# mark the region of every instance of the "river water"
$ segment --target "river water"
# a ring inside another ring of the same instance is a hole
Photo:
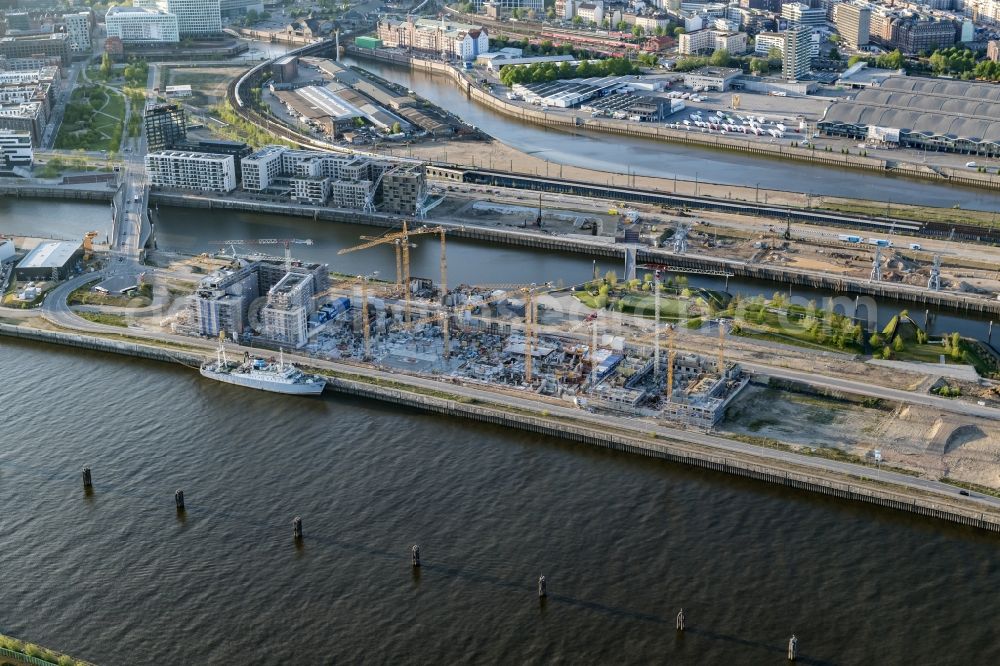
[[[0,401],[5,411],[0,426],[0,565],[4,586],[0,630],[106,665],[249,663],[407,663],[780,664],[789,634],[799,635],[803,664],[986,664],[1000,661],[997,538],[953,525],[540,437],[338,396],[304,399],[253,392],[203,379],[192,369],[0,339]],[[305,544],[295,547],[289,523],[295,514],[304,518]],[[418,576],[410,571],[409,546],[420,543],[424,565]],[[690,619],[687,634],[676,636],[672,618],[682,606]],[[538,574],[547,575],[550,598],[541,605],[534,590]],[[93,469],[94,493],[85,494],[78,475],[85,464]],[[176,515],[172,493],[184,488],[188,512]]]
[[[382,279],[395,278],[395,255],[391,247],[379,248],[338,256],[337,250],[359,243],[361,235],[381,235],[385,229],[304,218],[231,211],[210,211],[161,207],[157,238],[159,249],[190,253],[213,252],[225,249],[212,240],[297,237],[314,239],[314,246],[294,246],[294,256],[304,260],[328,263],[333,271],[349,274],[377,272]],[[491,245],[466,239],[448,240],[448,284],[519,284],[552,282],[573,285],[589,280],[593,276],[594,260],[585,255]],[[105,235],[110,229],[110,215],[105,204],[72,202],[16,201],[0,199],[0,233],[25,234],[35,233],[77,239],[91,229]],[[957,331],[968,337],[987,338],[988,319],[931,308],[930,332]],[[411,275],[438,280],[440,252],[437,239],[429,236],[418,240],[411,250]],[[751,298],[762,294],[769,297],[776,291],[789,292],[786,286],[768,282],[732,279],[727,291]],[[858,312],[882,326],[902,309],[918,310],[911,304],[883,300]],[[822,290],[793,288],[790,295],[804,303],[812,299],[822,305],[839,294]],[[723,290],[728,285],[720,278],[693,275],[688,278],[692,286]],[[612,269],[623,275],[623,265],[609,258],[598,258],[596,267],[601,275]],[[851,298],[840,298],[836,310],[848,314],[853,310]],[[264,248],[277,255],[281,248]],[[240,247],[239,251],[252,251],[251,247]],[[917,321],[924,319],[914,312]]]
[[[312,238],[316,244],[309,246],[295,246],[293,254],[301,259],[328,263],[333,271],[350,274],[378,271],[381,279],[395,279],[395,253],[389,246],[336,256],[337,250],[360,243],[360,235],[381,235],[385,229],[329,221],[232,211],[203,211],[175,208],[162,208],[157,236],[159,248],[188,252],[218,251],[221,246],[210,244],[213,240],[280,237]],[[540,284],[549,282],[573,285],[592,279],[595,261],[586,255],[538,250],[520,247],[492,246],[483,242],[453,238],[448,241],[448,284]],[[964,335],[986,339],[988,320],[932,308],[931,332],[958,331]],[[416,241],[416,247],[411,250],[411,275],[439,280],[440,248],[436,237],[427,236]],[[788,286],[762,281],[731,279],[727,290],[751,298],[761,294],[769,297],[776,291],[788,292]],[[911,304],[884,300],[858,311],[861,316],[883,325],[903,308],[917,309]],[[804,303],[813,298],[822,305],[839,294],[823,290],[792,288],[791,295]],[[693,286],[722,290],[728,287],[722,278],[692,275],[688,282]],[[613,269],[623,276],[624,267],[619,259],[599,258],[596,263],[599,275]],[[853,311],[853,298],[841,298],[837,310],[848,315]],[[245,252],[253,248],[238,248]]]
[[[644,175],[702,181],[798,192],[941,207],[961,206],[965,209],[1000,210],[1000,193],[951,186],[924,181],[874,175],[870,173],[804,163],[769,159],[726,151],[589,132],[568,133],[518,122],[474,102],[461,92],[450,78],[379,61],[344,58],[345,63],[358,65],[388,80],[404,85],[435,104],[455,114],[506,144],[557,164],[567,164],[624,174],[629,172]],[[447,157],[443,146],[441,159]]]

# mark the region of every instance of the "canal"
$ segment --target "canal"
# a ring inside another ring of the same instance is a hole
[[[157,239],[159,249],[193,254],[231,249],[212,242],[216,240],[295,237],[313,239],[313,246],[295,246],[294,255],[303,260],[328,263],[333,271],[348,274],[377,273],[380,279],[395,279],[395,254],[390,245],[338,256],[338,250],[361,243],[361,235],[381,235],[387,231],[383,228],[293,217],[244,212],[161,207]],[[588,255],[492,245],[474,240],[453,238],[448,241],[449,284],[540,284],[549,282],[570,286],[592,279],[596,262]],[[102,236],[110,231],[110,214],[107,204],[0,199],[0,233],[44,235],[79,239],[88,230],[97,230]],[[728,292],[749,298],[781,292],[803,303],[814,300],[822,306],[835,297],[838,312],[851,314],[853,298],[829,291],[788,286],[780,283],[742,279],[729,279]],[[931,308],[931,333],[958,331],[966,336],[986,339],[988,318]],[[438,280],[440,252],[436,237],[417,238],[411,252],[411,275]],[[860,315],[883,325],[902,309],[909,309],[919,323],[924,319],[913,304],[881,299],[858,311]],[[691,274],[688,278],[690,286],[726,290],[725,279]],[[600,276],[612,270],[623,276],[623,264],[610,258],[597,258],[596,267]],[[245,247],[238,250],[248,253],[256,248]],[[280,247],[269,251],[279,255]]]
[[[161,224],[158,230],[159,248],[194,253],[224,249],[212,240],[287,237],[311,238],[315,245],[295,247],[294,254],[301,259],[328,263],[333,271],[349,274],[378,272],[381,279],[395,280],[395,252],[389,245],[337,256],[337,250],[361,243],[360,236],[386,234],[386,229],[319,220],[235,211],[207,211],[165,207],[160,209]],[[469,284],[540,284],[550,282],[569,286],[591,280],[595,270],[595,259],[583,254],[494,245],[467,239],[453,238],[448,240],[448,280],[450,285]],[[750,298],[763,294],[768,297],[779,291],[803,303],[814,300],[822,306],[830,299],[844,296],[831,291],[794,287],[772,282],[743,279],[729,279],[728,292]],[[931,309],[931,332],[958,331],[967,336],[985,339],[989,321],[974,315],[966,316],[945,310]],[[415,238],[416,247],[411,248],[411,275],[439,281],[440,246],[435,236]],[[910,309],[918,321],[924,321],[912,303],[868,300],[871,306],[858,311],[862,316],[883,325],[902,309]],[[692,275],[688,279],[692,286],[726,291],[726,280],[717,277]],[[598,275],[614,270],[621,277],[624,273],[623,262],[605,257],[596,259]],[[852,314],[853,297],[837,299],[837,312]],[[239,248],[248,252],[254,248]]]
[[[965,188],[799,162],[775,160],[706,148],[596,133],[579,132],[571,134],[534,125],[520,123],[474,102],[459,90],[450,78],[379,61],[344,58],[345,63],[360,66],[388,80],[404,85],[435,104],[459,116],[507,145],[557,164],[565,164],[625,174],[629,172],[642,175],[728,184],[842,197],[941,207],[960,206],[964,209],[1000,210],[1000,193]]]

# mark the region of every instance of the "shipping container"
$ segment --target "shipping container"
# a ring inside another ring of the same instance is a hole
[[[369,49],[377,49],[383,46],[382,40],[374,37],[366,36],[360,36],[355,39],[355,45],[360,48]]]

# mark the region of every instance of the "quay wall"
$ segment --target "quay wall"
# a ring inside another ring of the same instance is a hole
[[[363,381],[333,377],[328,382],[328,390],[415,408],[448,416],[455,416],[535,433],[640,456],[660,459],[769,483],[939,519],[1000,534],[1000,518],[967,508],[936,502],[930,498],[898,492],[861,483],[852,484],[826,478],[821,474],[786,471],[734,457],[722,456],[671,440],[650,440],[530,415],[377,385]],[[194,352],[174,351],[153,346],[73,333],[40,330],[0,324],[0,336],[64,345],[161,361],[196,365],[204,356]],[[451,388],[442,384],[442,392]]]
[[[0,184],[0,197],[39,199],[57,199],[103,201],[111,201],[115,194],[115,190],[111,189],[105,190],[89,190],[68,188],[57,185],[50,186],[40,185],[23,185],[15,183],[13,184]]]
[[[352,45],[346,48],[346,53],[355,57],[368,58],[409,66],[413,69],[449,76],[470,98],[502,114],[525,122],[563,129],[567,131],[587,130],[729,150],[782,159],[790,159],[840,167],[901,175],[991,189],[1000,189],[1000,177],[976,172],[967,173],[948,168],[931,169],[924,166],[858,155],[835,153],[726,137],[716,134],[677,130],[651,123],[621,123],[599,118],[578,119],[565,113],[530,109],[497,97],[477,86],[452,65],[444,62],[413,57],[398,53],[357,48]]]
[[[639,262],[663,264],[678,272],[686,270],[707,270],[728,273],[734,277],[755,279],[836,291],[841,293],[893,299],[918,304],[925,307],[949,308],[965,312],[1000,315],[1000,301],[950,292],[937,292],[888,283],[875,283],[860,279],[793,270],[785,267],[761,265],[706,256],[678,255],[646,248],[638,252]],[[150,194],[151,200],[166,205],[213,209],[231,209],[323,219],[340,222],[394,228],[399,226],[399,219],[392,216],[334,209],[304,208],[277,203],[228,198],[214,198],[157,191]],[[436,224],[448,227],[450,236],[500,244],[605,257],[624,257],[624,246],[542,234],[455,224],[435,219]]]

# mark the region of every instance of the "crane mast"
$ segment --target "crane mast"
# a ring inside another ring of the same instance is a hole
[[[660,328],[661,306],[660,283],[660,270],[654,271],[654,368],[654,378],[658,379],[660,375]]]

